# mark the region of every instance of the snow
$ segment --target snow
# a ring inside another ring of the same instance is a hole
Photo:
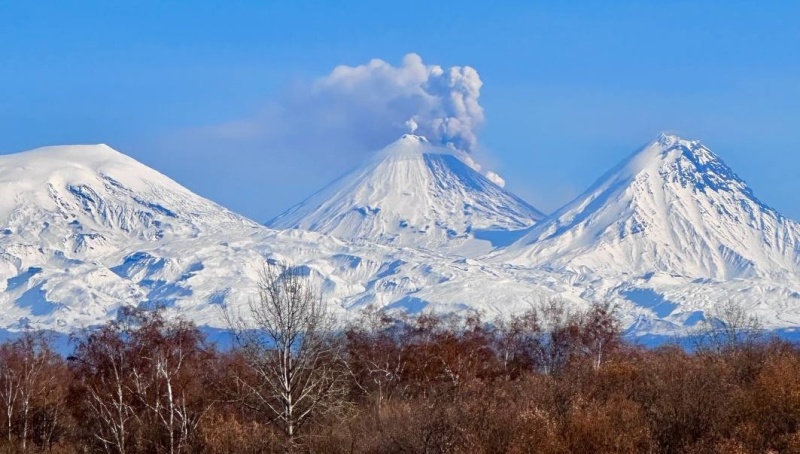
[[[453,149],[433,146],[423,138],[408,134],[361,166],[269,223],[280,231],[257,224],[191,192],[165,176],[104,145],[52,147],[0,157],[0,330],[13,331],[31,327],[67,332],[111,320],[121,305],[165,306],[169,314],[185,316],[205,327],[224,328],[219,308],[243,309],[255,296],[259,270],[269,261],[283,260],[307,272],[337,313],[347,318],[369,304],[410,313],[480,310],[488,317],[511,314],[558,297],[580,308],[595,302],[612,302],[625,327],[638,336],[684,333],[696,326],[717,303],[733,300],[742,304],[772,330],[800,325],[799,226],[762,203],[724,163],[700,143],[664,134],[608,172],[589,190],[548,218],[480,174],[469,156]]]
[[[369,162],[335,181],[304,201],[267,223],[270,227],[278,229],[302,229],[315,231],[349,240],[366,240],[388,245],[412,247],[470,255],[476,255],[490,251],[493,243],[481,238],[481,232],[510,232],[528,228],[545,215],[478,172],[469,156],[452,148],[433,146],[423,137],[408,134],[375,154]]]
[[[783,281],[796,279],[800,263],[800,226],[759,201],[741,179],[707,148],[698,142],[685,140],[669,135],[663,135],[610,171],[587,191],[529,232],[514,244],[494,255],[492,260],[529,266],[546,264],[551,268],[584,269],[610,276],[622,273],[641,274],[658,271],[686,276],[726,280],[738,278],[762,278]]]

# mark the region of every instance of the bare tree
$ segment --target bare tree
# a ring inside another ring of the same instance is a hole
[[[70,357],[73,371],[77,377],[76,390],[85,409],[86,427],[103,451],[121,453],[138,450],[147,446],[159,452],[189,452],[200,421],[211,404],[211,400],[202,397],[203,378],[202,363],[207,358],[202,347],[202,336],[193,324],[183,321],[166,322],[160,311],[145,311],[128,307],[121,309],[118,319],[78,340],[74,355]]]
[[[494,320],[494,343],[496,352],[506,379],[510,379],[517,376],[527,370],[531,370],[535,367],[537,359],[541,358],[542,338],[542,328],[539,321],[539,314],[535,309],[531,309],[521,314],[514,315],[507,319],[499,317]]]
[[[314,417],[341,409],[347,390],[347,376],[341,340],[335,333],[335,321],[327,311],[325,302],[300,270],[281,264],[267,264],[261,271],[258,286],[258,299],[249,303],[250,317],[235,316],[226,308],[224,315],[256,381],[236,375],[237,388],[242,390],[244,404],[264,415],[285,434],[290,446],[295,443],[300,429]]]
[[[401,322],[385,313],[376,309],[372,306],[368,306],[360,314],[359,318],[349,325],[346,331],[348,366],[353,384],[366,394],[374,394],[376,406],[380,410],[385,402],[397,394],[402,395],[404,390],[402,380],[407,364],[406,344],[400,342]]]
[[[542,337],[536,352],[538,366],[541,372],[547,375],[552,374],[564,366],[569,360],[576,335],[575,324],[571,322],[576,317],[564,300],[553,298],[536,308],[542,328]]]
[[[716,306],[709,311],[696,342],[696,347],[700,350],[706,350],[710,349],[718,353],[752,345],[761,337],[762,333],[761,323],[757,316],[748,313],[746,309],[741,304],[731,300],[727,301]]]
[[[559,299],[552,299],[536,309],[536,319],[542,328],[540,341],[531,349],[538,358],[535,362],[543,374],[551,374],[559,371],[575,361],[589,360],[593,369],[599,369],[608,354],[622,344],[619,322],[614,315],[613,307],[602,304],[594,304],[586,310],[571,310],[567,302]]]
[[[202,364],[209,358],[202,348],[202,335],[191,322],[179,320],[168,324],[158,312],[141,314],[142,322],[131,338],[131,352],[137,360],[137,366],[131,370],[132,385],[138,402],[143,409],[141,417],[153,433],[151,441],[159,451],[173,453],[188,451],[201,419],[212,404],[211,400],[202,398],[199,391],[203,379]]]
[[[54,420],[50,421],[51,425],[57,424],[58,404],[53,397],[60,389],[56,382],[59,378],[58,368],[61,364],[60,359],[51,349],[48,339],[41,333],[26,333],[16,341],[3,344],[0,348],[0,397],[5,413],[7,441],[11,442],[15,434],[18,437],[22,451],[26,450],[31,433],[31,420],[35,410],[48,412]],[[45,437],[48,441],[50,436]]]
[[[74,355],[69,358],[75,372],[82,395],[81,401],[87,407],[88,429],[104,451],[122,454],[128,451],[134,431],[133,425],[136,421],[135,400],[135,392],[130,383],[131,372],[134,366],[131,361],[125,336],[127,331],[121,322],[111,322],[99,330],[91,333],[77,343]]]

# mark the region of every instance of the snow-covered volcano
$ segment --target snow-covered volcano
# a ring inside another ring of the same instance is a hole
[[[252,222],[192,193],[164,175],[105,145],[48,147],[0,157],[0,217],[5,235],[16,234],[15,238],[46,247],[58,247],[67,255],[103,254],[107,249],[118,247],[120,242],[141,241],[155,241],[170,237],[191,237],[215,232],[235,226],[253,226]]]
[[[513,233],[529,227],[542,218],[543,214],[516,196],[505,190],[477,171],[467,155],[448,148],[432,146],[424,137],[407,135],[377,153],[364,165],[338,179],[310,197],[267,223],[270,227],[280,229],[304,229],[323,233],[350,240],[363,240],[397,246],[408,246],[470,255],[491,250],[492,244],[509,240]]]
[[[697,141],[685,140],[673,135],[663,134],[605,175],[587,191],[534,228],[514,244],[494,256],[495,260],[529,266],[537,265],[549,268],[620,276],[661,272],[695,278],[727,279],[765,277],[779,281],[797,278],[800,267],[800,227],[757,199],[743,181],[710,150]]]
[[[202,243],[216,244],[227,231],[242,234],[264,230],[259,225],[189,191],[164,175],[104,145],[48,147],[0,157],[0,287],[0,327],[24,327],[34,319],[49,329],[58,326],[75,328],[107,319],[122,304],[138,304],[156,299],[173,301],[178,294],[191,297],[187,282],[205,266],[196,257]]]

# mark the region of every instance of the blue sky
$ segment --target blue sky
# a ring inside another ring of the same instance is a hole
[[[317,138],[313,150],[238,137],[204,141],[205,133],[222,125],[263,118],[262,112],[287,101],[286,93],[299,92],[340,64],[355,66],[377,57],[397,66],[410,51],[419,54],[426,64],[471,66],[480,73],[485,122],[480,131],[478,159],[503,176],[513,190],[547,212],[576,195],[610,167],[663,130],[702,140],[739,173],[763,200],[791,217],[800,218],[800,153],[800,26],[800,1],[527,2],[373,2],[195,2],[2,2],[0,15],[0,152],[8,153],[46,145],[72,143],[106,143],[159,170],[202,195],[263,222],[314,191],[363,158],[336,135]],[[320,132],[300,118],[290,123],[300,137]]]

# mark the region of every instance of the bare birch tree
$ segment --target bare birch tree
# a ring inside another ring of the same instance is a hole
[[[54,418],[58,417],[57,403],[53,402],[53,396],[57,391],[59,358],[52,350],[46,337],[40,333],[25,333],[22,337],[13,342],[3,344],[0,348],[0,398],[5,414],[7,442],[11,443],[14,437],[18,438],[21,449],[26,451],[31,433],[31,420],[35,410],[46,411]],[[50,424],[58,424],[55,419]]]
[[[208,359],[201,348],[202,336],[192,323],[180,320],[168,323],[157,313],[144,314],[142,325],[134,333],[131,340],[131,350],[138,363],[131,371],[131,378],[137,401],[143,410],[141,417],[151,433],[150,441],[159,451],[172,453],[188,451],[202,417],[211,406],[212,402],[200,396],[197,388],[202,384],[203,373],[199,369],[204,361]]]
[[[184,321],[166,322],[158,311],[151,312],[132,308],[123,308],[118,319],[91,333],[78,341],[74,355],[70,357],[73,370],[79,380],[76,387],[85,408],[86,428],[96,440],[98,447],[107,452],[125,453],[145,449],[153,449],[159,452],[189,452],[201,419],[213,401],[202,397],[203,375],[201,368],[205,356],[202,350],[202,336],[193,324]]]
[[[542,332],[538,312],[533,308],[519,315],[513,315],[507,320],[499,316],[494,322],[495,330],[494,342],[497,356],[500,361],[503,372],[507,380],[517,376],[526,370],[532,370],[540,357]]]
[[[252,373],[256,377],[255,381],[239,376],[234,377],[238,388],[243,390],[242,399],[247,406],[263,415],[284,433],[290,446],[295,445],[300,429],[315,417],[341,409],[347,390],[347,376],[341,340],[335,332],[334,318],[328,313],[325,302],[306,277],[297,269],[281,264],[267,264],[261,271],[258,286],[258,298],[249,304],[249,317],[235,316],[227,309],[223,313],[230,327]]]
[[[122,328],[119,323],[111,323],[100,330],[89,335],[77,345],[75,354],[69,358],[81,382],[81,388],[84,392],[83,403],[88,409],[90,431],[104,451],[123,454],[129,450],[135,421],[137,416],[134,407],[134,393],[129,381],[132,367],[125,340],[121,334]]]

